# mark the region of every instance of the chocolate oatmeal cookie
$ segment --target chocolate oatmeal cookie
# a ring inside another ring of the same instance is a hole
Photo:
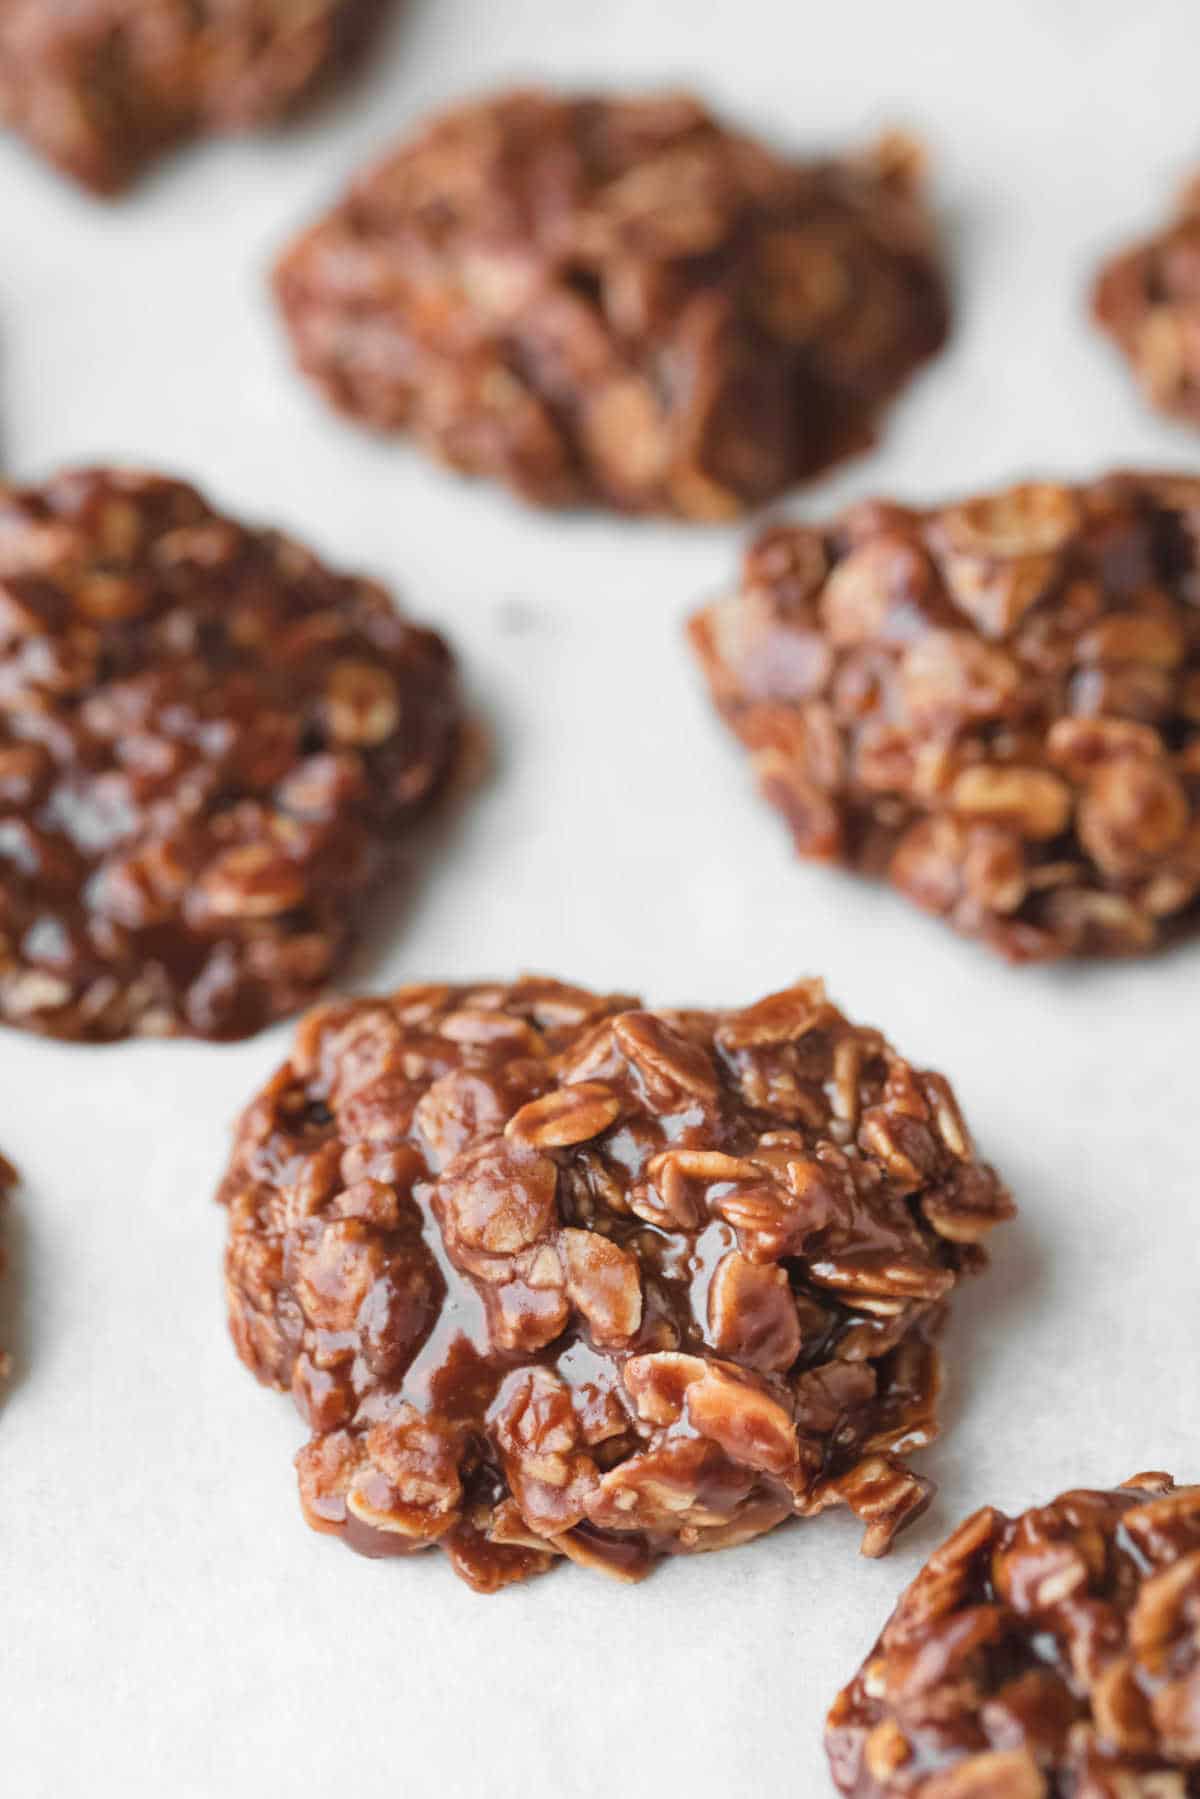
[[[1176,1487],[1165,1474],[1142,1474],[1115,1491],[1075,1491],[1013,1519],[989,1507],[971,1516],[932,1557],[902,1598],[876,1647],[831,1710],[826,1743],[837,1788],[854,1799],[1198,1799],[1200,1781],[1200,1486]]]
[[[1143,952],[1198,922],[1200,887],[1200,479],[1123,473],[1081,488],[1033,484],[926,512],[880,501],[859,505],[826,528],[782,527],[766,532],[746,556],[739,591],[696,616],[690,630],[719,711],[748,747],[763,792],[785,815],[801,854],[884,875],[917,903],[1017,960]]]
[[[1173,218],[1155,235],[1119,253],[1101,269],[1092,292],[1093,316],[1130,362],[1138,382],[1152,406],[1200,426],[1200,179],[1198,175],[1182,192]]]
[[[294,541],[220,517],[192,488],[156,475],[95,470],[63,474],[41,488],[0,488],[0,1021],[68,1038],[111,1039],[137,1033],[240,1037],[310,1001],[326,983],[409,822],[444,784],[455,752],[460,716],[453,659],[441,639],[403,619],[378,585],[332,573]]]
[[[864,1553],[881,1555],[932,1490],[902,1459],[936,1434],[937,1333],[953,1288],[986,1262],[980,1240],[1013,1209],[994,1173],[977,1159],[947,1082],[905,1063],[876,1031],[851,1025],[810,981],[737,1012],[647,1011],[637,1002],[530,977],[510,985],[408,987],[385,999],[334,1002],[301,1023],[291,1057],[244,1114],[220,1197],[230,1212],[226,1294],[237,1351],[262,1382],[290,1390],[312,1434],[297,1460],[306,1519],[371,1556],[442,1546],[462,1578],[483,1592],[546,1570],[560,1557],[636,1580],[657,1557],[740,1544],[788,1518],[847,1504],[865,1523]]]
[[[381,431],[408,430],[453,467],[504,481],[525,499],[544,505],[595,504],[714,520],[766,499],[870,441],[882,408],[947,334],[947,299],[913,145],[893,136],[859,157],[797,165],[725,127],[685,94],[622,100],[531,91],[508,93],[450,109],[354,183],[345,199],[287,250],[277,269],[276,289],[300,365],[341,409]]]
[[[155,155],[189,135],[235,131],[283,116],[357,52],[386,0],[4,0],[0,7],[0,115],[57,167],[97,193],[114,193],[129,183]]]

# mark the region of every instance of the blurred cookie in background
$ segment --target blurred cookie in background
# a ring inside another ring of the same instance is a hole
[[[1101,268],[1092,292],[1092,310],[1096,321],[1126,357],[1147,400],[1158,409],[1200,427],[1200,173],[1185,186],[1167,223],[1155,234],[1123,250]]]
[[[871,442],[885,406],[947,335],[948,300],[917,147],[895,135],[856,155],[796,163],[721,123],[688,94],[619,98],[531,90],[484,98],[448,109],[358,177],[342,200],[289,248],[277,266],[276,291],[300,366],[341,410],[381,432],[407,432],[456,470],[502,481],[526,501],[718,521],[767,500]]]
[[[235,132],[282,119],[312,95],[360,53],[389,0],[51,0],[7,0],[0,8],[0,115],[52,164],[97,194],[114,194],[129,184],[154,157],[190,136]]]

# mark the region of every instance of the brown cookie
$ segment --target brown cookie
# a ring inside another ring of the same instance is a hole
[[[380,586],[330,572],[296,542],[219,517],[194,489],[156,475],[86,470],[62,475],[42,487],[0,491],[0,1020],[59,1036],[105,1040],[135,1034],[245,1035],[312,1000],[351,941],[365,901],[387,871],[407,825],[446,781],[461,721],[453,660],[441,639],[403,619]]]
[[[859,157],[798,165],[727,129],[686,94],[615,100],[524,91],[457,105],[358,178],[342,202],[290,247],[277,268],[276,289],[300,365],[345,412],[382,431],[408,430],[454,468],[499,479],[538,505],[597,503],[621,510],[718,519],[766,499],[870,442],[882,408],[947,334],[947,299],[913,145],[893,136]]]
[[[917,903],[1017,960],[1143,952],[1197,922],[1200,873],[1200,479],[1126,473],[1086,486],[1030,485],[925,512],[881,501],[858,505],[828,527],[776,527],[750,548],[738,592],[697,615],[690,631],[719,710],[750,750],[760,786],[789,822],[801,854],[885,875]]]
[[[159,153],[189,135],[235,131],[282,117],[346,62],[359,47],[385,0],[177,0],[6,0],[0,7],[0,115],[52,163],[98,194],[114,193],[126,185]]]
[[[558,1555],[634,1580],[658,1557],[746,1542],[787,1518],[845,1503],[865,1522],[864,1553],[880,1555],[932,1491],[901,1459],[936,1434],[937,1336],[952,1289],[986,1262],[980,1240],[1014,1208],[992,1170],[977,1160],[947,1082],[904,1063],[877,1031],[852,1026],[810,981],[737,1012],[647,1012],[636,1002],[529,977],[513,985],[407,987],[385,999],[335,1002],[302,1022],[289,1060],[244,1114],[220,1196],[230,1212],[226,1294],[237,1351],[261,1381],[290,1391],[312,1434],[297,1460],[306,1519],[371,1556],[443,1547],[462,1578],[484,1592],[547,1569]]]
[[[1097,323],[1114,341],[1130,363],[1139,384],[1153,407],[1200,425],[1200,180],[1197,176],[1181,194],[1174,216],[1157,234],[1120,252],[1101,268],[1092,291],[1092,310]]]
[[[1012,1520],[989,1506],[974,1514],[937,1550],[904,1595],[871,1655],[831,1709],[826,1742],[836,1787],[854,1799],[1197,1799],[1200,1783],[1200,1486],[1176,1487],[1166,1474],[1142,1474],[1114,1491],[1074,1491]]]

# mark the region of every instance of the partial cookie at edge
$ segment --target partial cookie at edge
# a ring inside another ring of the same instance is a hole
[[[1074,955],[1127,955],[1149,950],[1194,927],[1200,914],[1200,479],[1130,472],[1076,488],[1040,482],[924,512],[883,500],[857,505],[825,527],[778,526],[751,545],[736,593],[695,616],[690,632],[718,710],[749,750],[761,789],[790,824],[799,853],[886,877],[917,903],[1018,961]]]
[[[1200,1790],[1200,1486],[1175,1487],[1169,1475],[1141,1474],[1114,1491],[1077,1490],[1013,1519],[988,1506],[967,1519],[934,1554],[904,1594],[878,1643],[830,1711],[826,1743],[836,1787],[854,1799],[1195,1799]]]
[[[1114,255],[1098,272],[1090,299],[1094,319],[1125,357],[1149,404],[1194,426],[1200,426],[1200,174],[1181,192],[1173,217],[1156,234]]]
[[[69,7],[40,0],[9,0],[0,11],[0,116],[56,167],[98,194],[114,194],[128,185],[154,158],[188,136],[240,130],[284,117],[343,69],[359,54],[387,0],[310,0],[298,10],[293,0],[134,0],[73,0]]]
[[[332,572],[294,540],[220,516],[192,487],[153,474],[95,470],[63,474],[40,487],[0,489],[0,1022],[91,1041],[137,1034],[241,1037],[315,999],[353,942],[371,896],[390,880],[413,822],[446,783],[458,748],[461,709],[453,657],[440,638],[403,617],[377,583]]]

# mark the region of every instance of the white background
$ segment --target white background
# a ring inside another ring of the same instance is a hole
[[[632,1590],[570,1568],[490,1600],[473,1596],[437,1557],[375,1565],[302,1525],[289,1461],[303,1434],[288,1401],[256,1387],[225,1338],[219,1275],[223,1222],[210,1200],[236,1109],[283,1055],[287,1029],[231,1049],[179,1044],[73,1049],[0,1032],[0,1143],[27,1175],[14,1216],[9,1335],[19,1366],[0,1424],[0,1756],[13,1794],[229,1799],[297,1790],[363,1799],[568,1799],[823,1794],[822,1715],[913,1571],[955,1520],[984,1499],[1017,1508],[1075,1483],[1111,1484],[1148,1465],[1199,1480],[1196,1050],[1200,947],[1141,965],[1012,972],[882,891],[799,863],[708,708],[679,636],[688,609],[731,580],[742,532],[536,515],[333,419],[290,371],[263,282],[272,253],[373,152],[437,101],[516,76],[612,85],[693,82],[730,113],[802,152],[848,145],[897,120],[928,136],[959,294],[954,346],[897,407],[882,448],[794,504],[811,515],[874,489],[926,500],[1029,472],[1084,476],[1118,463],[1200,466],[1200,441],[1143,413],[1122,368],[1084,321],[1084,285],[1101,250],[1155,219],[1200,147],[1195,100],[1200,27],[1194,0],[842,0],[818,6],[799,0],[410,0],[356,90],[301,130],[184,154],[118,207],[80,198],[13,144],[0,144],[0,418],[6,467],[24,479],[88,458],[146,462],[193,477],[230,509],[301,533],[339,564],[371,569],[453,637],[495,742],[494,768],[355,977],[360,984],[544,970],[673,1002],[741,1002],[815,971],[849,1011],[952,1075],[983,1147],[1004,1169],[1024,1210],[953,1322],[944,1439],[919,1462],[941,1485],[935,1508],[886,1562],[860,1561],[854,1525],[836,1516],[781,1531],[741,1551],[669,1565]]]

